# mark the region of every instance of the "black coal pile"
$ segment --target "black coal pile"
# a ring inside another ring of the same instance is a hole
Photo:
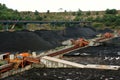
[[[64,36],[68,38],[77,38],[82,37],[88,39],[88,38],[92,38],[96,37],[96,36],[98,33],[96,30],[91,27],[84,27],[76,26],[74,27],[67,27],[65,31],[64,32]]]
[[[104,65],[115,65],[120,66],[120,57],[119,56],[113,57],[107,56],[103,57],[99,57],[95,56],[96,57],[90,56],[71,56],[67,57],[69,56],[64,56],[63,60],[64,59],[65,60],[74,62],[82,64],[97,64],[101,65],[99,64]]]
[[[42,50],[51,49],[49,48],[53,47],[53,45],[43,39],[34,33],[33,32],[25,31],[17,31],[15,32],[0,32],[0,51],[6,51],[4,52],[11,51],[23,51],[27,50],[25,51],[30,50]]]
[[[65,54],[65,56],[82,56],[80,55],[85,56],[120,56],[120,46],[111,46],[113,47],[109,46],[98,46],[96,47],[90,47],[82,49],[72,52],[68,54]]]
[[[90,27],[80,27],[76,26],[78,27],[67,27],[66,30],[61,31],[57,31],[43,30],[38,30],[33,32],[24,30],[23,31],[7,32],[0,32],[0,52],[6,52],[10,51],[8,52],[15,51],[26,51],[30,50],[33,51],[38,50],[36,51],[45,50],[52,49],[56,47],[61,46],[61,42],[70,38],[77,38],[82,37],[87,38],[91,38],[95,37],[97,33],[96,30]]]
[[[104,46],[111,46],[112,47],[117,46],[118,47],[119,46],[120,48],[120,37],[118,37],[113,39],[112,39],[103,43]]]
[[[119,45],[118,47],[114,46],[113,47],[109,46],[99,46],[97,47],[88,47],[87,49],[83,49],[78,51],[80,53],[87,53],[91,55],[102,56],[119,56],[119,54],[118,54],[120,51],[119,47],[120,49]]]
[[[60,32],[60,31],[46,30],[38,30],[33,33],[35,33],[45,40],[52,44],[53,46],[54,44],[54,47],[60,46],[62,41],[66,40],[66,38],[61,35]]]
[[[114,71],[110,70],[104,70],[88,69],[76,69],[78,68],[72,69],[74,68],[70,69],[71,68],[67,69],[55,69],[57,68],[53,69],[38,69],[34,68],[28,71],[26,71],[22,73],[16,75],[3,79],[4,80],[119,80],[120,78],[120,70],[115,71],[113,70]]]
[[[114,31],[108,28],[104,28],[106,29],[101,29],[97,31],[100,33],[104,33],[108,32],[113,33]]]

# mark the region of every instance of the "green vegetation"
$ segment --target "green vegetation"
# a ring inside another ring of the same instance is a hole
[[[116,29],[120,28],[120,12],[118,10],[114,9],[107,9],[104,11],[84,11],[83,13],[83,11],[79,9],[79,10],[75,12],[67,11],[66,10],[63,12],[50,12],[50,10],[46,10],[48,11],[45,13],[39,13],[36,9],[34,12],[28,11],[23,12],[19,12],[16,10],[11,9],[7,8],[5,4],[0,4],[0,20],[32,20],[47,21],[90,21],[94,23],[92,25],[96,28],[106,28],[104,27]],[[60,24],[46,24],[48,25],[41,25],[46,27],[44,28],[51,29],[64,29],[65,26],[71,26],[70,24],[64,24],[66,25]],[[33,30],[35,25],[31,24],[32,28]],[[18,24],[17,26],[23,26],[22,24]],[[0,29],[2,29],[1,26],[2,26],[0,23]],[[71,25],[73,26],[75,25]]]

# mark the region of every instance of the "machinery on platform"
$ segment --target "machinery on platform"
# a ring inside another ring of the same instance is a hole
[[[114,38],[116,36],[112,33],[107,32],[103,34],[103,36],[102,34],[100,38],[96,39],[95,43],[96,42],[103,42],[107,40],[108,38],[108,40]]]
[[[108,38],[110,38],[114,36],[112,33],[106,32],[103,36],[103,37]]]
[[[42,56],[37,57],[35,53],[33,54],[31,54],[27,52],[21,52],[23,53],[16,54],[12,54],[8,53],[0,54],[0,73],[2,73],[6,72],[10,70],[14,70],[13,69],[15,70],[19,68],[24,68],[24,67],[33,63],[40,63],[40,57]],[[61,56],[64,54],[71,52],[75,50],[77,50],[91,46],[96,46],[94,45],[98,46],[99,44],[96,43],[101,43],[107,40],[109,40],[115,37],[116,36],[111,33],[106,32],[106,33],[97,38],[96,38],[93,40],[87,40],[83,38],[79,38],[76,40],[72,39],[62,43],[65,45],[67,44],[69,45],[65,48],[55,51],[51,52],[52,53],[43,54],[44,57],[45,55],[48,56],[53,57],[57,56],[58,58],[59,54]]]
[[[31,54],[27,52],[22,52],[24,53],[15,54],[5,53],[0,55],[0,60],[3,61],[7,61],[7,63],[2,65],[1,67],[0,65],[0,73],[3,73],[8,71],[9,70],[14,69],[23,68],[27,65],[34,63],[40,63],[40,59],[35,57]],[[54,56],[68,52],[81,47],[84,47],[89,44],[89,41],[86,40],[82,38],[80,38],[76,40],[71,40],[73,46],[69,48],[64,49],[50,54],[46,56]]]
[[[105,32],[107,33],[97,35],[97,38],[93,39],[87,40],[83,38],[79,38],[76,40],[74,39],[70,39],[62,42],[62,45],[67,46],[71,46],[72,45],[76,46],[83,47],[87,45],[92,46],[97,46],[102,42],[106,41],[107,40],[111,39],[115,37],[117,37],[119,36],[109,32]],[[100,43],[99,43],[99,42],[100,42]]]
[[[82,38],[80,38],[76,40],[71,40],[72,44],[76,46],[83,47],[89,44],[89,41],[86,40]]]
[[[1,64],[0,69],[0,73],[2,73],[12,69],[16,69],[25,67],[27,65],[34,63],[38,63],[41,61],[38,59],[33,57],[30,53],[26,52],[22,52],[24,53],[17,54],[13,55],[15,54],[5,53],[0,55],[0,62],[5,62]]]

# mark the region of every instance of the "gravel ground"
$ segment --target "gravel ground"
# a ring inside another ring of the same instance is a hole
[[[80,57],[82,56],[76,56],[72,57],[73,56],[69,57],[65,57],[62,59],[66,60],[78,63],[85,64],[97,64],[110,65],[119,65],[120,67],[120,57],[109,57],[111,56],[107,57],[109,56],[105,57],[96,57],[84,56]]]
[[[89,69],[75,69],[77,68],[72,69],[74,68],[70,69],[72,68],[66,69],[40,69],[34,68],[30,70],[16,75],[7,78],[1,79],[4,80],[119,80],[120,78],[120,70],[116,71],[107,70],[103,70]]]

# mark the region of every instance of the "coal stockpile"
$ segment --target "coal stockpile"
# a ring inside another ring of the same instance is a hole
[[[4,80],[119,80],[120,78],[120,70],[115,71],[113,70],[114,71],[110,70],[104,70],[88,69],[80,69],[74,68],[70,69],[72,68],[66,69],[40,69],[34,68],[30,70],[16,75],[3,79]]]
[[[68,38],[77,38],[82,37],[87,39],[96,37],[96,36],[98,33],[94,28],[90,27],[82,27],[77,26],[73,27],[67,27],[64,32],[64,36]]]
[[[106,29],[97,30],[99,31],[97,32],[104,33],[108,32],[113,33],[114,31],[108,28],[104,28]]]
[[[120,66],[120,57],[116,56],[117,57],[109,57],[111,56],[107,57],[109,56],[103,57],[96,57],[98,56],[95,57],[91,56],[93,57],[87,56],[71,56],[67,57],[69,56],[66,57],[65,55],[63,59],[69,61],[76,62],[74,63],[87,64],[97,64],[101,65],[99,64],[104,65],[116,65]]]
[[[42,30],[38,30],[33,32],[25,30],[21,31],[7,32],[0,32],[0,52],[5,52],[20,51],[29,51],[27,50],[36,51],[47,50],[52,49],[56,47],[61,46],[61,42],[65,40],[67,40],[71,38],[77,38],[82,37],[87,38],[91,38],[95,37],[96,33],[97,33],[96,30],[90,27],[80,27],[76,26],[78,27],[68,27],[64,30],[58,31]]]
[[[85,55],[90,56],[100,56],[98,57],[102,56],[100,57],[105,56],[120,56],[120,46],[112,46],[114,47],[108,46],[99,46],[95,47],[90,47],[82,49],[72,52],[68,54],[65,54],[65,56],[80,56],[78,55],[87,56]]]
[[[40,37],[36,34],[32,32],[26,31],[17,31],[13,32],[0,32],[0,51],[6,52],[9,51],[20,51],[35,50],[44,50],[49,49],[53,47],[54,47],[54,46]]]
[[[54,44],[54,47],[60,46],[62,41],[66,40],[66,38],[61,35],[63,34],[59,33],[62,31],[58,31],[48,30],[38,30],[33,33],[35,33],[45,40],[52,44],[53,46]]]
[[[78,52],[81,53],[87,53],[91,55],[102,56],[119,56],[119,54],[118,54],[120,51],[119,49],[120,47],[115,47],[117,46],[113,47],[111,47],[107,46],[109,47],[103,46],[100,46],[96,47],[90,47],[86,49],[79,50]]]
[[[104,46],[109,46],[114,47],[115,46],[120,47],[120,37],[118,37],[113,39],[112,39],[103,43]]]

